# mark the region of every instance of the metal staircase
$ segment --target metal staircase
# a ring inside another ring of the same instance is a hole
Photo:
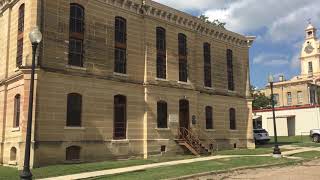
[[[204,139],[209,140],[210,144],[206,146],[206,143],[200,140],[199,135],[198,135],[191,130],[181,127],[183,128],[179,128],[178,133],[178,139],[176,139],[176,141],[179,145],[184,147],[188,149],[191,153],[197,156],[204,155],[210,155],[213,146],[214,140],[206,137],[206,138]]]

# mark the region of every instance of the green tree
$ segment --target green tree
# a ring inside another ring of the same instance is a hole
[[[271,108],[271,98],[266,96],[262,93],[257,93],[259,94],[253,94],[253,99],[254,97],[253,104],[253,106],[252,104],[254,110],[269,108]]]
[[[206,16],[202,14],[202,15],[199,16],[199,19],[209,24],[211,24],[225,29],[226,22],[225,24],[225,22],[221,22],[217,19],[216,19],[212,21],[209,20],[209,17]]]

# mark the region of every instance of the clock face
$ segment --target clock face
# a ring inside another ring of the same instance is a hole
[[[308,54],[312,53],[314,49],[310,43],[305,47],[304,51]]]

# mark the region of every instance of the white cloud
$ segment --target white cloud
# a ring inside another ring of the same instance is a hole
[[[304,34],[304,29],[307,23],[307,19],[312,18],[312,22],[315,24],[320,24],[320,0],[315,0],[311,1],[307,0],[263,0],[265,1],[257,0],[183,0],[155,0],[157,1],[178,9],[187,11],[190,10],[197,10],[208,16],[210,20],[219,19],[219,20],[227,23],[226,27],[233,31],[245,34],[250,34],[258,30],[264,30],[263,39],[267,41],[278,42],[283,41],[287,43],[303,38]]]
[[[289,58],[286,56],[279,54],[261,54],[259,55],[253,59],[253,64],[258,64],[268,66],[279,66],[288,65],[289,63]]]

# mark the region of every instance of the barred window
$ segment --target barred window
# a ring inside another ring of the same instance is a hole
[[[19,127],[20,123],[20,117],[21,111],[20,113],[21,98],[20,94],[17,94],[14,99],[14,118],[13,127]]]
[[[161,27],[157,27],[156,30],[156,38],[157,56],[157,78],[167,79],[166,78],[166,34],[165,29]]]
[[[210,50],[211,45],[208,43],[204,43],[203,47],[204,55],[204,83],[205,87],[212,87],[211,70],[211,48]]]
[[[205,109],[206,121],[206,129],[213,129],[213,110],[211,106],[207,106]]]
[[[230,126],[231,131],[232,130],[236,130],[236,110],[234,108],[230,108],[229,111]]]
[[[83,67],[83,61],[84,57],[83,56],[84,50],[83,46],[84,36],[84,20],[85,14],[84,9],[81,5],[72,3],[71,5],[70,3],[70,9],[69,30],[69,58],[68,63],[69,65]]]
[[[127,121],[126,102],[126,96],[119,95],[115,95],[117,96],[114,96],[114,139],[126,139],[126,131]]]
[[[82,105],[82,97],[80,94],[76,93],[69,93],[67,99],[67,121],[66,126],[75,127],[81,127],[81,123]]]
[[[126,55],[126,51],[127,46],[126,41],[126,19],[125,19],[121,17],[115,17],[115,53],[114,72],[125,74],[126,74],[126,68],[127,62]]]
[[[161,101],[157,102],[157,122],[158,126],[156,127],[161,128],[165,128],[169,127],[167,125],[167,115],[168,117],[167,110],[167,103],[164,101]]]
[[[187,39],[185,35],[181,33],[178,34],[178,38],[179,60],[179,81],[186,82],[187,82],[188,78],[188,70],[187,53]]]
[[[234,85],[234,76],[233,72],[234,74],[233,69],[233,54],[232,50],[228,49],[227,50],[227,68],[228,84],[228,90],[233,91],[235,90]]]
[[[24,33],[24,27],[25,9],[25,4],[23,4],[19,7],[18,22],[18,30],[17,47],[16,65],[16,67],[18,67],[22,66],[23,54],[23,43],[24,37],[23,39]]]
[[[75,161],[80,160],[80,154],[81,148],[78,146],[71,146],[67,148],[66,149],[66,160],[69,161]]]

